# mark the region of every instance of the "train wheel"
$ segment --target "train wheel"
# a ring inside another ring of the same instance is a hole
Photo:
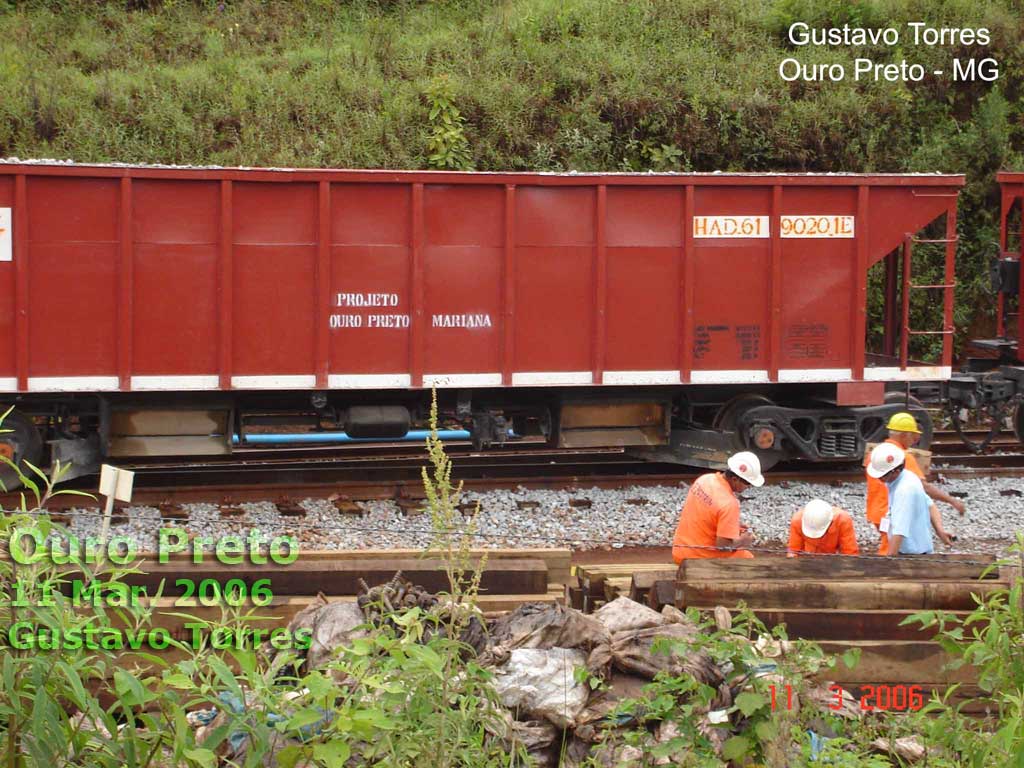
[[[788,458],[785,451],[781,450],[778,445],[768,449],[763,449],[753,444],[749,436],[739,433],[738,429],[744,414],[752,408],[776,405],[773,401],[761,395],[751,394],[745,394],[736,397],[724,404],[715,417],[713,423],[713,428],[721,431],[729,431],[735,433],[733,443],[735,451],[748,450],[753,452],[758,456],[763,471],[769,469],[782,460]]]
[[[934,427],[931,415],[918,399],[900,392],[890,392],[885,395],[885,405],[900,405],[915,418],[921,431],[921,437],[916,447],[925,450],[929,449],[933,438]],[[870,440],[874,442],[884,440],[887,435],[887,431],[883,426],[876,440]]]
[[[725,403],[714,417],[713,428],[717,430],[735,430],[743,414],[750,409],[755,407],[775,405],[773,401],[761,395],[751,394],[744,394],[736,397]],[[738,450],[746,449],[745,443],[738,445]]]
[[[1024,443],[1024,401],[1018,403],[1014,411],[1013,418],[1013,426],[1015,435],[1020,442]]]
[[[30,418],[17,410],[12,410],[0,424],[0,456],[4,456],[11,462],[19,466],[23,472],[31,476],[33,474],[24,462],[38,466],[43,455],[43,444],[41,435]],[[7,462],[1,462],[0,467],[0,483],[9,491],[22,486],[17,473]]]

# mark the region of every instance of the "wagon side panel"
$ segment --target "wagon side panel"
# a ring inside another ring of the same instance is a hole
[[[683,190],[676,188],[613,187],[607,191],[607,270],[605,383],[669,384],[678,382],[678,354],[681,330],[680,284],[682,279],[683,211]]]
[[[256,387],[285,388],[314,386],[315,306],[315,278],[318,229],[317,187],[313,184],[273,184],[255,182],[233,184],[233,254],[233,330],[232,385],[239,388]]]
[[[517,188],[515,233],[516,253],[513,385],[588,384],[592,382],[595,292],[595,224],[597,191],[594,187],[561,187],[530,186]]]
[[[790,187],[784,189],[779,223],[782,248],[780,322],[780,366],[782,378],[813,380],[849,379],[852,367],[850,343],[854,305],[860,298],[856,292],[857,264],[856,243],[857,227],[866,223],[856,221],[857,190],[854,186],[828,188]]]
[[[331,184],[330,201],[330,307],[329,326],[330,386],[336,388],[365,387],[406,387],[411,385],[411,327],[413,311],[412,282],[412,187],[407,184]]]
[[[27,179],[28,317],[28,389],[44,391],[103,390],[118,389],[117,353],[119,226],[119,180],[110,178],[31,176]]]
[[[694,191],[693,248],[688,257],[693,260],[693,368],[691,379],[694,383],[714,383],[724,381],[754,382],[767,380],[768,359],[765,341],[769,327],[769,308],[771,284],[771,188],[740,186],[698,187]]]
[[[16,323],[15,254],[14,221],[15,199],[15,181],[13,176],[0,176],[0,209],[3,213],[3,221],[0,225],[7,232],[0,232],[0,304],[0,391],[7,391],[17,389],[17,366],[15,356],[17,333]]]
[[[423,357],[424,385],[453,386],[463,385],[494,386],[502,384],[502,312],[505,252],[505,189],[496,185],[432,185],[426,187],[424,195],[424,353]]]
[[[133,181],[132,266],[132,387],[136,389],[213,388],[217,386],[218,362],[218,313],[220,206],[220,184],[215,181],[160,180],[141,179]]]

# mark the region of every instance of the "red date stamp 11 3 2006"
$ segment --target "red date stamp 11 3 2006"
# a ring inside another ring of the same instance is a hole
[[[874,711],[919,711],[924,705],[925,701],[923,688],[918,685],[893,685],[876,684],[860,686],[861,695],[859,700],[860,710],[865,712]],[[772,710],[793,708],[793,688],[787,684],[776,690],[776,685],[769,685]],[[829,704],[830,709],[838,711],[842,708],[844,699],[844,689],[838,685],[832,685],[829,689],[833,696]]]

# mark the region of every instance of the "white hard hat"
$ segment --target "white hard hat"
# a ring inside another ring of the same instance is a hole
[[[764,482],[764,478],[761,473],[760,463],[758,458],[754,453],[745,451],[734,454],[728,459],[727,464],[731,471],[752,485],[758,487],[762,486]]]
[[[834,517],[834,510],[831,504],[821,499],[813,499],[804,506],[802,513],[801,528],[804,536],[813,539],[819,539],[826,533]]]
[[[872,450],[867,470],[869,476],[876,479],[880,478],[905,462],[905,452],[899,447],[887,442],[882,442]]]

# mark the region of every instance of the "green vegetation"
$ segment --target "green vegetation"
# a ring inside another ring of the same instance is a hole
[[[907,618],[904,623],[940,629],[937,639],[952,659],[949,670],[969,664],[978,670],[978,692],[962,691],[960,684],[951,685],[943,696],[910,708],[918,710],[906,715],[881,714],[852,716],[858,709],[855,699],[840,704],[840,697],[830,695],[826,711],[819,698],[815,707],[815,676],[826,679],[837,659],[824,656],[816,644],[805,641],[788,642],[782,626],[769,632],[751,611],[741,611],[729,629],[717,629],[711,620],[705,621],[695,642],[661,641],[663,650],[689,654],[701,649],[721,665],[737,670],[757,670],[727,710],[740,732],[716,746],[709,729],[698,726],[705,712],[714,708],[717,691],[686,675],[675,677],[662,674],[644,688],[641,698],[622,701],[606,722],[605,744],[612,748],[624,744],[639,748],[644,758],[634,766],[659,766],[658,760],[668,758],[672,766],[721,766],[719,757],[733,760],[733,765],[769,766],[822,765],[862,768],[915,764],[941,768],[982,768],[1024,765],[1024,657],[1020,638],[1024,637],[1024,585],[1018,580],[1009,588],[991,592],[963,619],[944,612],[924,611]],[[873,743],[881,737],[891,744],[908,737],[922,750],[923,762],[881,755]],[[1019,534],[1010,558],[990,567],[1019,566],[1024,552],[1024,534]],[[989,705],[985,715],[971,714],[969,706],[981,699]],[[855,668],[860,652],[851,650],[842,658],[847,667]],[[798,705],[786,707],[790,694]],[[691,609],[688,614],[697,621],[697,613]]]
[[[459,517],[459,487],[450,484],[450,465],[437,438],[427,441],[432,471],[424,470],[427,504],[435,535],[432,550],[448,558],[453,601],[394,609],[380,586],[367,624],[332,629],[318,663],[291,650],[187,644],[168,638],[171,653],[133,653],[139,668],[106,644],[38,649],[6,646],[0,656],[0,764],[6,768],[75,765],[89,768],[342,767],[351,766],[514,768],[533,764],[492,686],[493,672],[477,662],[472,640],[479,571],[472,571],[469,553],[474,520]],[[813,677],[836,663],[811,642],[788,642],[783,627],[770,632],[746,610],[722,630],[708,619],[690,641],[659,639],[653,650],[688,659],[680,675],[661,673],[634,699],[622,700],[600,723],[599,747],[580,764],[588,768],[627,765],[727,766],[881,768],[905,763],[876,753],[872,740],[914,736],[935,768],[1019,765],[1023,758],[1024,676],[1020,640],[1024,630],[1024,588],[1020,585],[990,595],[963,621],[931,611],[910,618],[927,626],[942,624],[941,642],[953,656],[978,668],[980,689],[993,705],[990,719],[967,717],[952,703],[954,691],[912,716],[856,717],[856,703],[847,699],[834,715]],[[28,623],[37,636],[63,637],[118,625],[138,636],[151,630],[151,609],[144,605],[76,605],[59,590],[70,578],[49,558],[22,565],[4,556],[0,560],[0,626]],[[0,516],[0,541],[18,526],[52,527],[41,508],[54,494],[53,478],[29,468],[35,477],[18,476],[35,498],[35,508]],[[700,655],[729,672],[735,695],[699,682],[693,666]],[[208,633],[240,631],[246,619],[239,608],[224,608],[218,620],[198,620]],[[96,564],[77,563],[88,580],[116,582],[130,571],[101,560]],[[576,681],[603,688],[605,682],[581,669]],[[724,706],[717,718],[725,730],[710,726],[709,711]],[[859,654],[849,650],[842,659],[848,668],[856,665]],[[640,758],[624,759],[627,748]],[[1014,552],[1024,552],[1024,537]]]
[[[812,676],[835,666],[838,659],[824,655],[817,643],[788,640],[783,626],[769,631],[749,609],[739,612],[730,628],[720,630],[710,618],[701,623],[699,612],[692,608],[686,613],[702,630],[693,641],[656,640],[654,651],[694,654],[698,650],[708,654],[721,668],[749,671],[745,683],[741,681],[731,706],[725,712],[738,735],[716,738],[716,729],[706,723],[706,712],[715,710],[719,691],[688,676],[675,677],[662,673],[644,689],[641,698],[622,701],[607,721],[604,743],[612,749],[620,743],[638,748],[644,757],[636,766],[655,766],[667,758],[673,766],[700,768],[720,766],[724,759],[732,764],[777,767],[820,763],[851,768],[885,768],[892,763],[870,752],[869,743],[876,729],[865,723],[851,723],[823,709],[820,700],[814,704],[812,690],[821,688]],[[859,662],[859,651],[848,651],[843,660],[852,668]],[[812,741],[811,732],[828,735],[815,746]],[[635,726],[626,730],[616,724],[625,720]]]
[[[79,568],[84,582],[110,585],[130,573],[132,568],[82,562],[64,570],[48,557],[21,566],[11,557],[0,557],[0,626],[4,635],[0,657],[0,767],[81,766],[85,768],[253,768],[257,766],[341,768],[347,765],[507,768],[524,765],[525,753],[502,710],[488,671],[473,661],[473,647],[460,640],[463,632],[478,619],[472,604],[480,573],[466,570],[471,539],[451,525],[461,518],[457,506],[460,489],[450,484],[450,465],[436,435],[436,409],[428,447],[433,473],[423,472],[435,534],[434,547],[449,557],[454,598],[467,600],[459,609],[442,602],[432,608],[392,609],[383,597],[372,631],[342,635],[319,669],[292,650],[275,653],[266,646],[216,648],[208,639],[218,633],[242,633],[248,617],[262,612],[224,607],[217,621],[173,614],[203,626],[204,642],[195,645],[169,638],[161,653],[140,642],[142,650],[127,656],[103,642],[16,647],[8,644],[8,628],[22,624],[35,636],[61,639],[119,625],[134,638],[167,631],[152,628],[152,607],[130,603],[112,608],[100,602],[75,605],[62,591]],[[17,528],[38,528],[44,535],[68,532],[52,524],[43,509],[51,497],[72,492],[53,489],[57,479],[30,467],[30,476],[2,458],[36,499],[17,513],[0,514],[0,540],[6,542]],[[215,710],[218,716],[197,729],[185,715]]]
[[[250,647],[215,650],[207,642],[198,647],[171,639],[169,652],[139,652],[130,663],[107,646],[41,650],[5,647],[0,657],[0,764],[7,768],[71,765],[93,768],[212,768],[216,765],[342,768],[351,757],[359,765],[505,768],[523,764],[490,683],[491,673],[466,659],[473,651],[449,632],[460,623],[449,615],[413,607],[347,644],[322,669],[297,671],[292,651],[271,656]],[[63,637],[119,622],[141,637],[151,630],[151,611],[138,605],[118,609],[74,607],[60,589],[67,581],[52,563],[14,569],[8,561],[0,561],[0,614],[5,636],[12,623],[30,623],[41,637]],[[199,621],[210,634],[243,628],[243,616],[226,608],[221,620]],[[14,526],[35,524],[49,532],[48,519],[15,515],[0,517],[0,535],[8,535]],[[85,568],[86,578],[108,584],[121,578],[126,568]],[[188,722],[185,713],[215,709],[221,715],[199,730]]]
[[[997,232],[996,169],[1022,166],[1024,51],[1021,0],[828,0],[632,0],[450,0],[430,3],[411,0],[313,0],[297,3],[263,0],[134,0],[115,3],[90,0],[0,0],[0,156],[71,158],[75,160],[219,165],[565,171],[947,171],[969,175],[960,211],[958,326],[965,330],[977,311],[991,313],[992,301],[984,298],[987,264]],[[784,32],[794,20],[817,26],[897,27],[900,45],[828,48],[790,45]],[[909,84],[852,79],[852,62],[858,56],[880,63],[906,61],[948,74]],[[985,27],[991,32],[991,45],[914,45],[906,25],[910,20],[946,27]],[[788,56],[807,64],[843,63],[849,72],[843,82],[783,82],[777,67]],[[998,60],[998,81],[955,82],[951,76],[952,58]]]
[[[439,102],[450,102],[463,114],[472,167],[481,170],[628,170],[967,171],[978,176],[999,166],[1024,139],[1018,96],[1024,71],[1019,3],[1003,0],[919,3],[908,0],[864,2],[657,0],[606,3],[598,0],[512,0],[498,4],[476,0],[437,3],[393,2],[136,2],[143,10],[125,11],[123,3],[57,0],[0,4],[0,85],[4,94],[0,154],[99,161],[244,165],[415,168],[429,167]],[[992,45],[972,48],[912,46],[868,49],[794,47],[785,42],[785,30],[794,19],[817,25],[852,23],[899,26],[912,19],[950,26],[986,26],[992,31]],[[991,56],[1001,63],[996,84],[928,78],[923,83],[785,83],[777,74],[778,63],[789,55],[808,63],[851,63],[858,54],[882,62],[906,57],[931,69],[949,67],[951,57]]]
[[[923,612],[909,618],[905,623],[918,622],[924,627],[939,626],[942,630],[938,638],[944,648],[956,660],[950,665],[954,669],[969,663],[978,669],[980,695],[991,704],[991,720],[983,721],[962,713],[967,700],[956,702],[953,688],[942,701],[933,701],[917,715],[915,726],[935,743],[944,744],[961,756],[962,766],[1021,765],[1024,758],[1024,655],[1021,642],[1024,637],[1024,587],[1019,580],[1010,588],[990,595],[962,620],[942,612]],[[1024,534],[1018,533],[1016,545],[1011,550],[1015,558],[1024,558]],[[1006,563],[1018,566],[1024,559]]]

